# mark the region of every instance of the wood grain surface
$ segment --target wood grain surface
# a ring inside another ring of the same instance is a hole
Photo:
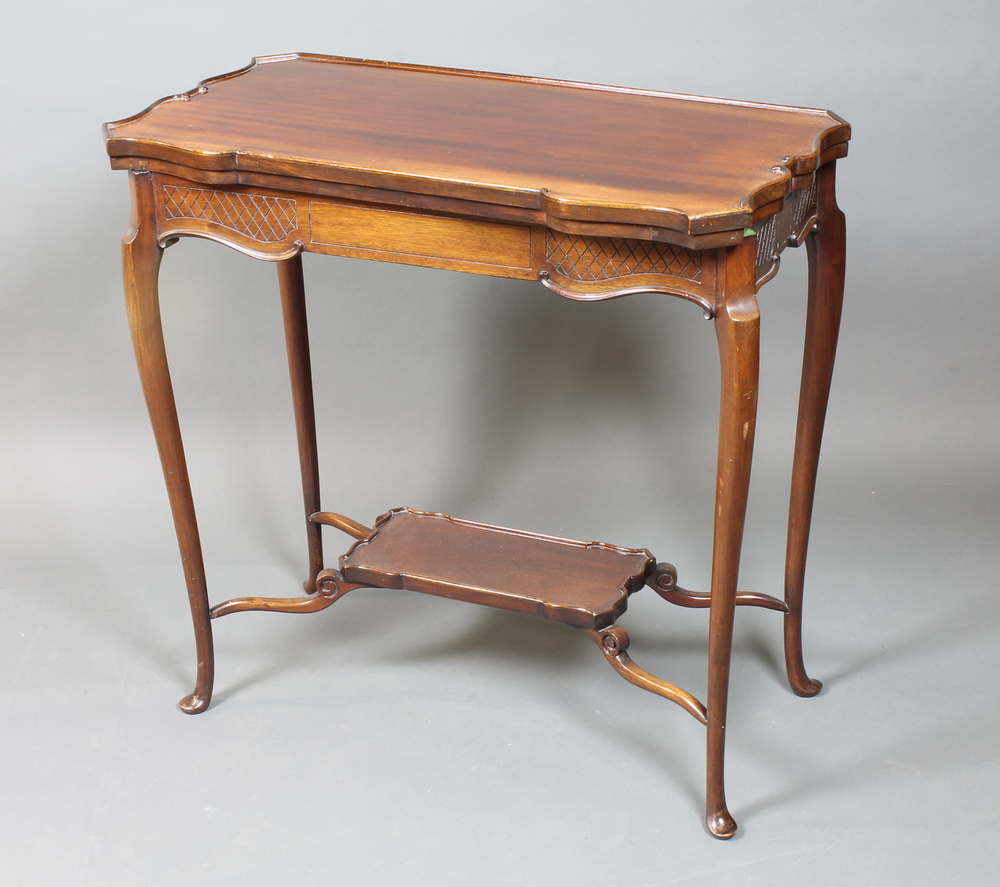
[[[844,155],[851,128],[830,112],[537,79],[320,56],[292,55],[258,59],[246,69],[208,81],[189,93],[161,100],[139,115],[106,126],[109,154],[133,169],[145,158],[230,174],[229,181],[239,184],[242,175],[265,174],[392,189],[545,210],[551,216],[582,221],[653,225],[692,234],[741,228],[748,223],[753,211],[790,193],[792,177],[812,173],[820,163]]]

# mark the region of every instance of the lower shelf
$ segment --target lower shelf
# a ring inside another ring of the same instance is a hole
[[[446,515],[399,508],[382,515],[371,529],[339,514],[321,512],[311,516],[312,521],[337,527],[358,540],[340,560],[340,570],[323,570],[316,578],[316,594],[296,599],[235,598],[211,608],[212,619],[235,612],[255,610],[307,614],[325,609],[348,592],[361,587],[406,589],[547,618],[573,626],[591,637],[618,673],[633,684],[675,702],[704,724],[708,723],[705,706],[690,693],[638,667],[628,654],[629,638],[624,628],[613,623],[625,611],[629,595],[648,583],[663,596],[690,606],[701,606],[703,597],[676,588],[673,566],[656,563],[648,550],[628,549],[600,542],[580,542],[457,519]]]
[[[582,628],[597,630],[612,625],[626,609],[628,596],[643,586],[655,562],[649,551],[623,548],[600,542],[580,542],[462,520],[447,515],[396,508],[379,518],[369,536],[361,539],[340,560],[342,578],[352,584],[374,587],[406,589],[543,617]]]

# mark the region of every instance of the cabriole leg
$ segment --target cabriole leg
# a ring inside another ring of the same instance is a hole
[[[316,578],[323,569],[323,554],[321,526],[309,520],[309,516],[321,510],[314,401],[301,255],[297,255],[277,263],[297,435],[309,559],[309,574],[303,586],[308,593],[316,592]]]
[[[709,831],[718,838],[730,838],[738,828],[726,805],[724,782],[725,737],[733,627],[740,558],[748,494],[757,407],[759,364],[759,313],[755,293],[755,238],[747,238],[743,244],[729,249],[726,258],[725,302],[717,312],[715,322],[721,361],[721,401],[716,504],[711,595],[707,713],[707,793],[706,818]]]
[[[845,270],[845,218],[835,201],[835,162],[830,162],[817,172],[817,206],[818,226],[807,239],[809,267],[808,302],[803,365],[791,488],[786,556],[785,595],[787,609],[784,624],[786,669],[791,687],[798,696],[814,696],[823,684],[808,677],[804,666],[802,648],[802,603],[807,551],[820,450],[841,316]]]
[[[164,474],[180,550],[194,626],[198,666],[196,685],[192,694],[180,701],[181,710],[192,714],[206,710],[211,699],[214,675],[214,651],[204,566],[197,523],[162,334],[157,283],[162,250],[157,241],[151,175],[146,173],[130,173],[133,211],[131,224],[123,239],[123,273],[129,320],[138,367]]]

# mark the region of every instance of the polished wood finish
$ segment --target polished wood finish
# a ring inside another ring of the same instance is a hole
[[[310,519],[320,508],[320,486],[314,402],[303,274],[301,256],[296,255],[277,264],[297,435],[309,557],[309,575],[304,584],[305,590],[311,592],[316,590],[316,578],[323,568],[323,552],[321,527]]]
[[[543,210],[551,217],[586,222],[650,225],[695,235],[711,231],[739,231],[752,222],[752,212],[786,196],[790,177],[810,174],[823,162],[845,153],[849,126],[828,112],[529,78],[306,55],[259,58],[246,69],[208,81],[187,95],[163,100],[136,117],[108,126],[108,148],[117,165],[135,169],[138,159],[160,160],[219,174],[233,184],[246,172],[367,186]]]
[[[624,678],[635,685],[675,702],[704,725],[708,725],[708,717],[705,705],[693,695],[671,683],[660,678],[637,666],[627,652],[630,640],[624,628],[619,625],[613,625],[601,631],[584,629],[585,633],[595,640],[609,662]]]
[[[209,617],[207,584],[197,521],[169,372],[161,324],[157,283],[162,249],[157,241],[155,220],[153,216],[152,182],[149,176],[132,175],[132,221],[123,238],[123,268],[126,302],[138,368],[158,448],[179,545],[195,631],[198,670],[195,690],[179,702],[183,711],[194,714],[205,710],[210,703],[214,680],[214,649]]]
[[[812,696],[821,685],[807,676],[802,657],[802,591],[819,452],[835,353],[844,283],[844,217],[835,203],[835,160],[845,156],[851,128],[829,112],[583,84],[309,55],[266,57],[105,128],[112,166],[131,172],[134,219],[124,239],[125,286],[136,354],[174,515],[195,629],[199,669],[194,692],[180,703],[185,712],[201,712],[210,702],[214,672],[211,619],[240,611],[317,612],[362,586],[405,588],[559,620],[589,635],[625,680],[677,703],[707,727],[707,828],[722,839],[736,832],[725,798],[724,755],[735,606],[757,606],[783,613],[788,677],[795,693]],[[715,322],[721,369],[718,466],[711,589],[698,593],[678,587],[676,571],[643,550],[567,540],[399,508],[369,526],[321,508],[307,320],[300,254],[304,251],[535,280],[568,299],[594,301],[650,291],[693,301]],[[309,560],[305,598],[242,597],[209,606],[200,542],[159,319],[157,277],[162,249],[184,235],[210,238],[277,265],[295,413]],[[784,247],[809,244],[809,305],[790,504],[784,599],[737,589],[756,420],[760,316],[756,291],[777,272]],[[709,608],[708,690],[705,702],[634,664],[621,618],[630,595],[645,585],[679,606]],[[321,526],[336,527],[356,540],[335,568],[324,568]]]
[[[734,835],[737,826],[726,806],[723,781],[724,751],[733,621],[756,420],[759,361],[759,312],[756,297],[756,244],[748,241],[728,251],[725,270],[728,299],[715,317],[721,364],[721,400],[712,576],[709,643],[707,820],[710,831],[719,838]]]
[[[817,179],[819,225],[807,241],[809,261],[809,284],[805,343],[791,487],[785,575],[785,652],[787,673],[794,692],[802,696],[813,696],[823,685],[806,674],[802,653],[802,603],[807,552],[820,451],[839,331],[844,289],[846,245],[845,218],[836,203],[834,162],[818,170]]]
[[[421,259],[436,257],[460,262],[464,265],[482,265],[513,269],[531,269],[531,227],[480,220],[463,220],[437,216],[312,201],[310,205],[311,236],[313,243],[341,249],[345,255],[382,260],[398,256],[415,263]]]
[[[626,609],[627,596],[642,587],[654,561],[649,551],[626,549],[603,543],[575,541],[457,519],[447,515],[399,508],[380,516],[371,535],[355,544],[340,560],[341,574],[348,581],[364,586],[406,589],[543,617],[582,628],[601,629],[613,624]]]

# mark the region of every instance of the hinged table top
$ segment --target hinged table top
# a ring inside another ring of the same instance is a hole
[[[818,164],[845,154],[851,127],[830,112],[572,83],[312,55],[289,55],[256,59],[248,68],[203,83],[190,93],[163,99],[135,117],[106,125],[107,147],[116,167],[141,169],[151,160],[214,173],[214,180],[239,184],[246,174],[271,174],[538,209],[558,218],[595,222],[652,225],[693,234],[744,227],[753,210],[787,195],[792,175],[810,174]]]

